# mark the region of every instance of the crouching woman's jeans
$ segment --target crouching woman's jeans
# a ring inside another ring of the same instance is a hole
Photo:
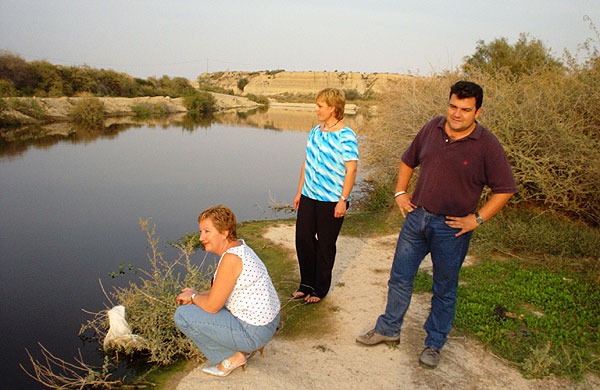
[[[277,328],[279,321],[279,313],[270,324],[260,326],[250,325],[236,318],[224,307],[216,313],[209,313],[195,305],[185,305],[177,308],[174,317],[175,323],[180,330],[194,342],[210,362],[217,364],[226,358],[230,357],[238,351],[249,353],[262,347],[271,340]]]

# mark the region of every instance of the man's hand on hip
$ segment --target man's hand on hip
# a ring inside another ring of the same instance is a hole
[[[470,214],[464,217],[460,217],[446,216],[446,224],[451,227],[460,229],[462,230],[455,235],[457,237],[462,235],[468,232],[473,230],[480,225],[477,223],[475,214]]]

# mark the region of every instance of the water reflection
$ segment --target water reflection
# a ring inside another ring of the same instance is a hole
[[[46,148],[61,142],[80,143],[92,142],[98,139],[113,139],[121,132],[134,128],[145,126],[152,128],[160,127],[166,129],[173,126],[192,132],[200,129],[210,127],[213,123],[241,126],[250,126],[264,129],[308,131],[318,123],[316,116],[312,110],[301,111],[277,108],[264,109],[260,108],[246,112],[230,111],[216,114],[212,116],[204,116],[181,113],[158,118],[138,120],[133,117],[111,117],[106,120],[104,128],[100,129],[84,128],[70,122],[60,122],[41,125],[33,125],[10,129],[3,129],[0,133],[0,157],[14,157],[22,154],[32,147],[37,148]],[[359,115],[347,115],[344,119],[345,123],[356,131],[363,125],[363,117]]]

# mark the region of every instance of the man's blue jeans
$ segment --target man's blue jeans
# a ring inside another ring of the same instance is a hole
[[[388,295],[385,313],[378,318],[375,329],[377,333],[392,337],[399,336],[404,317],[411,300],[414,278],[423,259],[430,252],[433,264],[433,294],[430,313],[424,325],[427,335],[425,345],[441,350],[445,343],[454,318],[459,272],[467,253],[472,231],[455,238],[460,229],[448,227],[445,216],[430,213],[419,207],[408,214],[400,232],[388,284]]]

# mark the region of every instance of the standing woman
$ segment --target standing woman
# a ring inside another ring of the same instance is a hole
[[[258,350],[262,353],[263,346],[273,337],[279,322],[280,302],[265,265],[251,248],[247,246],[243,240],[236,238],[236,219],[231,210],[224,206],[216,206],[203,211],[198,219],[201,241],[206,251],[218,254],[220,259],[215,272],[211,289],[200,292],[186,287],[177,298],[177,302],[183,306],[177,308],[174,318],[177,327],[196,344],[202,353],[215,365],[201,369],[204,373],[223,377],[228,375],[238,367],[244,368],[247,360],[253,351]]]
[[[300,287],[291,295],[295,299],[303,299],[308,303],[317,303],[326,296],[330,288],[333,268],[336,252],[336,241],[347,209],[357,172],[358,150],[356,134],[342,122],[344,114],[345,100],[343,92],[337,89],[327,88],[317,93],[315,110],[318,120],[322,123],[311,130],[307,142],[306,155],[301,171],[297,193],[294,199],[294,208],[298,210],[296,228],[296,248],[301,276]]]

